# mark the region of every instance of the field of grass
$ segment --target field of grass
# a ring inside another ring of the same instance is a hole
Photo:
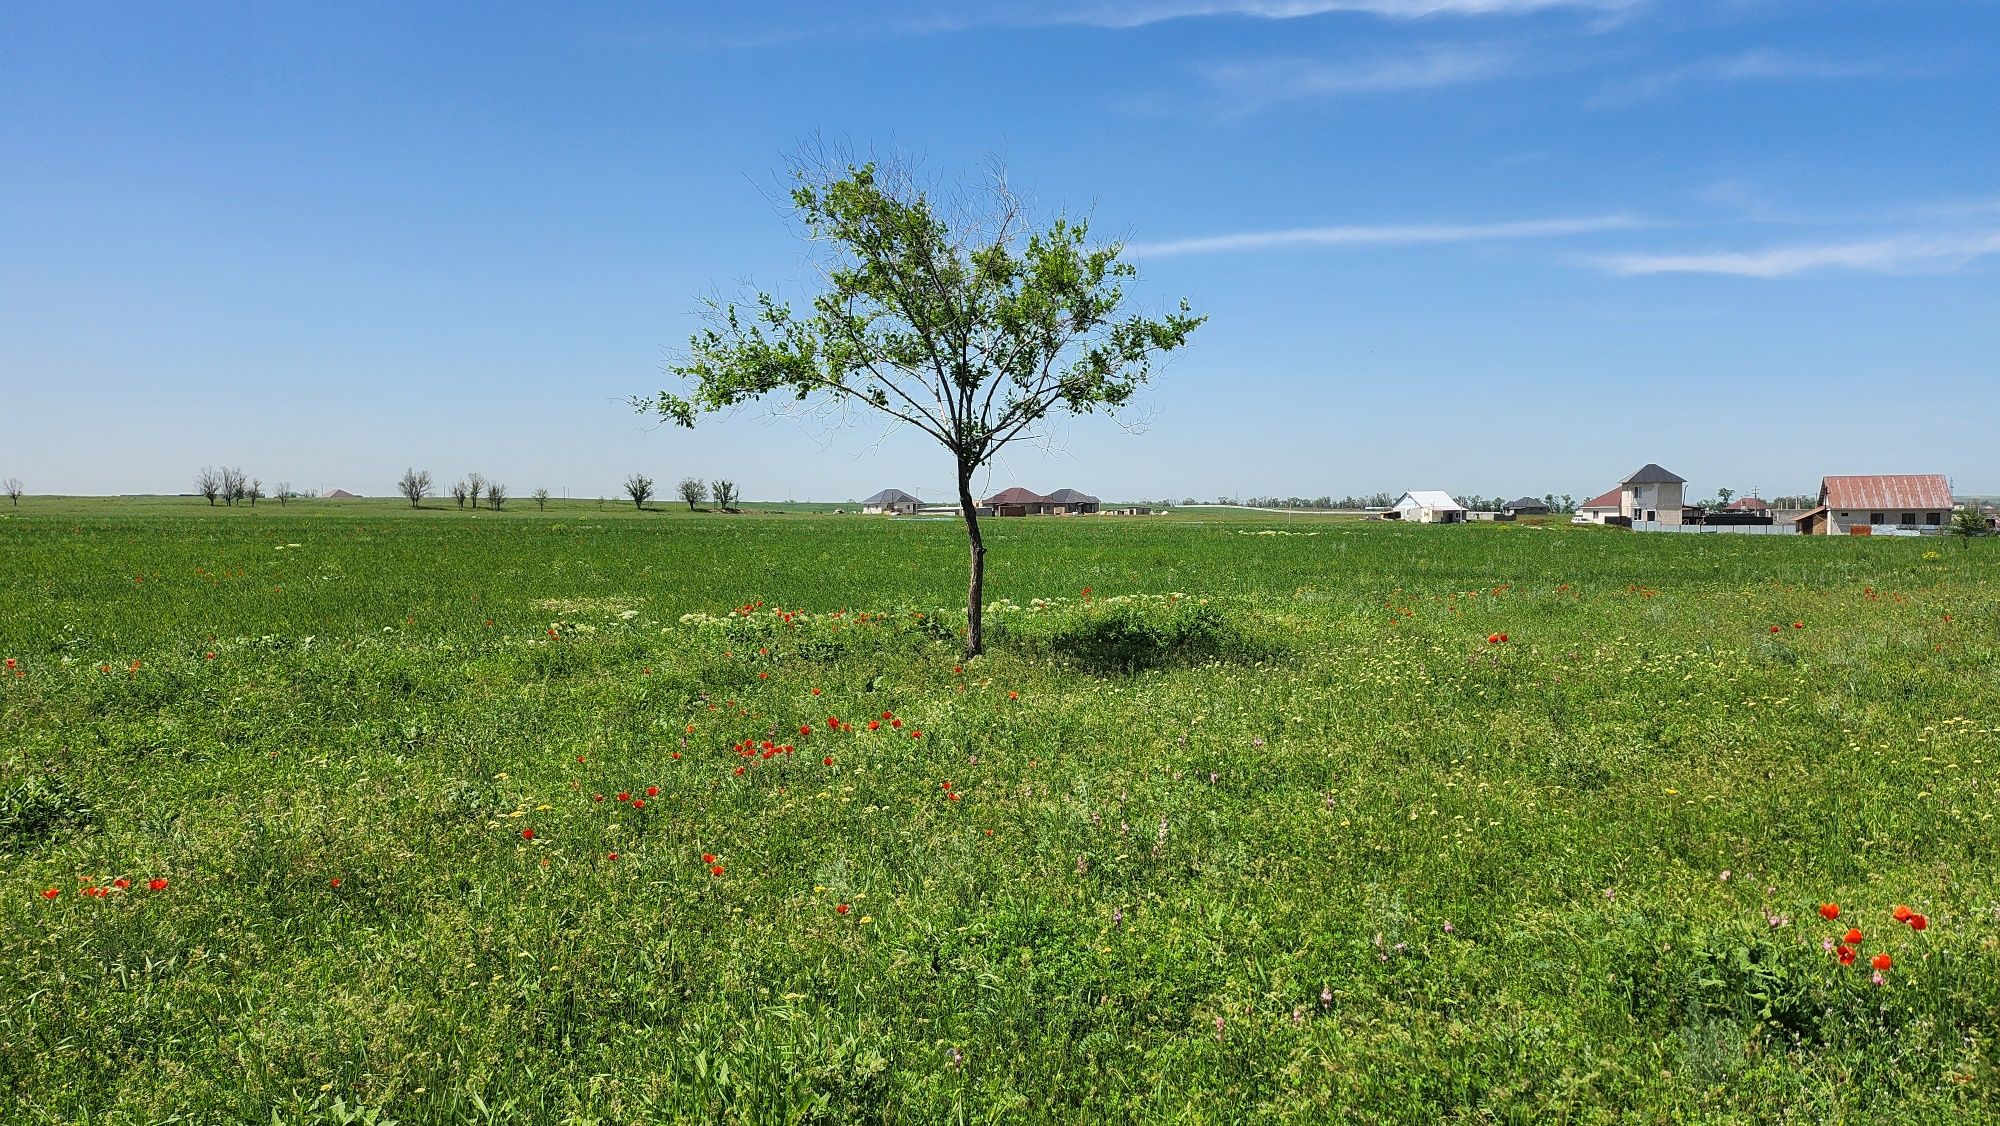
[[[964,543],[956,524],[816,516],[635,515],[628,506],[410,512],[386,501],[229,511],[168,500],[28,503],[0,514],[0,1123],[1245,1121],[1316,1122],[2000,1121],[1999,545],[1935,541],[1656,536],[1558,526],[1419,527],[1267,517],[993,521],[988,656],[960,660]]]

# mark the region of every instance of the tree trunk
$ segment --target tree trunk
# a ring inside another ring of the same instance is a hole
[[[961,465],[958,480],[962,516],[965,522],[969,549],[968,624],[966,644],[967,657],[976,656],[983,652],[983,578],[985,549],[978,524],[977,504],[970,490],[971,469]]]

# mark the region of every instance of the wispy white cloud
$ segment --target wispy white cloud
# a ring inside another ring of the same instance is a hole
[[[1496,47],[1436,47],[1406,56],[1342,62],[1290,59],[1206,65],[1197,72],[1230,112],[1248,112],[1291,101],[1320,97],[1440,88],[1489,80],[1503,76],[1514,68],[1513,55]]]
[[[1630,229],[1644,225],[1639,220],[1623,214],[1474,224],[1424,224],[1339,226],[1244,232],[1137,244],[1128,248],[1135,256],[1154,257],[1307,247],[1434,244],[1501,241],[1558,237]]]
[[[1698,60],[1678,66],[1639,73],[1605,85],[1594,100],[1599,105],[1628,103],[1663,96],[1684,85],[1706,83],[1831,80],[1882,74],[1887,70],[1881,63],[1814,59],[1762,48]]]
[[[1022,9],[1014,17],[1018,23],[1062,23],[1111,28],[1133,28],[1175,20],[1205,17],[1234,17],[1267,20],[1286,20],[1338,13],[1353,13],[1403,21],[1441,16],[1519,16],[1560,9],[1602,12],[1635,7],[1644,0],[1098,0],[1094,2],[1045,4]]]
[[[1704,273],[1759,278],[1775,278],[1830,271],[1885,273],[1941,273],[1961,269],[1981,258],[2000,253],[2000,229],[1950,234],[1905,234],[1865,241],[1790,245],[1750,251],[1687,253],[1648,253],[1602,256],[1590,260],[1597,266],[1621,277],[1671,273]]]

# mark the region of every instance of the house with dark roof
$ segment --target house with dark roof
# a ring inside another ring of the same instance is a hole
[[[1656,463],[1647,463],[1620,482],[1620,515],[1632,520],[1678,526],[1686,522],[1684,494],[1685,479],[1665,469]]]
[[[1955,507],[1947,477],[1940,474],[1896,474],[1888,475],[1840,475],[1823,477],[1817,506],[1794,520],[1800,534],[1869,534],[1877,528],[1911,531],[1942,531]]]
[[[986,499],[985,504],[991,507],[995,516],[1022,516],[1051,514],[1057,503],[1051,498],[1018,486],[1009,488]]]
[[[1504,504],[1504,512],[1516,516],[1528,516],[1549,515],[1550,509],[1546,501],[1532,497],[1522,497]]]
[[[873,495],[862,502],[863,512],[867,514],[913,514],[921,507],[921,502],[913,495],[898,489],[890,488]]]
[[[1087,514],[1099,512],[1101,506],[1099,498],[1071,488],[1063,488],[1052,492],[1048,498],[1055,506],[1054,511],[1059,514]]]

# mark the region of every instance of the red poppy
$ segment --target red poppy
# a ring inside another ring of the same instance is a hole
[[[899,729],[903,726],[902,721],[899,719],[891,720],[891,727]]]
[[[642,809],[645,805],[645,801],[642,799],[635,799],[631,804],[634,809]]]
[[[103,898],[107,893],[106,888],[95,886],[83,888],[81,893],[86,896],[98,898]]]
[[[671,758],[677,760],[682,757],[681,752],[676,751],[671,753]]]
[[[614,851],[607,854],[607,859],[614,861],[619,859],[619,854]]]
[[[758,675],[760,679],[768,679],[768,672],[760,671]]]
[[[44,890],[40,893],[43,898],[51,900],[57,898],[60,894],[60,889],[52,887]]]
[[[652,785],[647,788],[645,792],[647,797],[656,797],[659,792],[659,787],[656,785]]]
[[[850,907],[847,903],[842,903],[837,905],[835,909],[837,913],[844,916],[850,912]]]
[[[705,864],[712,864],[716,863],[717,857],[711,853],[704,853],[702,859]]]
[[[1893,965],[1893,959],[1888,953],[1877,953],[1871,960],[1872,967],[1878,971],[1888,971]]]
[[[330,880],[330,886],[336,889],[340,887],[342,882],[341,878],[335,877]]]
[[[621,791],[616,794],[616,800],[622,803],[630,801],[630,793],[626,791]]]
[[[1855,950],[1846,945],[1842,945],[1837,948],[1837,956],[1841,965],[1851,965],[1856,959],[1857,955]]]
[[[148,881],[148,888],[153,891],[160,891],[165,890],[168,886],[168,880],[161,878],[155,878]]]
[[[837,717],[829,716],[826,722],[827,728],[837,730],[841,726],[841,722]]]
[[[800,736],[809,736],[812,732],[812,728],[808,725],[801,725],[799,729]]]
[[[1794,629],[1805,629],[1803,621],[1796,621],[1792,624]]]
[[[940,783],[943,790],[949,791],[952,787],[952,783],[947,780]]]
[[[1908,918],[1908,923],[1911,928],[1916,931],[1923,931],[1927,929],[1928,923],[1926,916],[1920,913],[1914,913]]]
[[[1863,940],[1863,933],[1857,928],[1850,928],[1843,937],[1843,941],[1849,944],[1860,944]]]
[[[558,634],[555,628],[549,628],[547,631],[547,635],[551,638],[556,638]]]
[[[919,730],[913,730],[911,733],[911,739],[919,739],[923,736],[923,732]]]
[[[710,868],[712,876],[720,877],[724,875],[724,867],[718,863]]]
[[[880,726],[881,726],[880,721],[871,720],[868,724],[868,729],[872,731],[879,730]]]
[[[1772,625],[1769,629],[1769,632],[1775,634],[1780,632],[1780,627],[1776,625]]]
[[[4,660],[5,668],[11,670],[15,668],[17,664],[16,658],[9,657]]]
[[[832,766],[834,763],[834,757],[829,755],[823,759],[823,765],[828,766]]]
[[[962,795],[956,792],[952,792],[947,795],[949,800],[954,802],[961,800]]]
[[[1009,691],[1008,696],[1009,700],[1017,700],[1019,695],[1018,691]]]
[[[1840,909],[1837,904],[1829,902],[1821,905],[1819,911],[1822,917],[1828,920],[1833,920],[1838,918],[1840,914]]]
[[[522,839],[533,840],[535,837],[535,831],[531,828],[524,828],[521,832]]]
[[[604,799],[604,795],[600,794],[593,794],[593,801],[601,803]]]
[[[737,776],[741,776],[745,774],[747,768],[740,766],[735,769],[734,774]]]
[[[1499,644],[1501,640],[1499,633],[1489,634],[1487,639],[1490,644]]]
[[[1907,905],[1897,904],[1892,910],[1892,917],[1899,922],[1907,922],[1914,912]]]
[[[955,665],[952,670],[954,674],[963,674],[963,667]]]
[[[121,890],[128,889],[131,885],[131,881],[127,878],[123,877],[119,877],[113,881],[114,886]]]
[[[810,690],[811,695],[816,696],[821,695],[821,689],[816,687],[815,687]]]

